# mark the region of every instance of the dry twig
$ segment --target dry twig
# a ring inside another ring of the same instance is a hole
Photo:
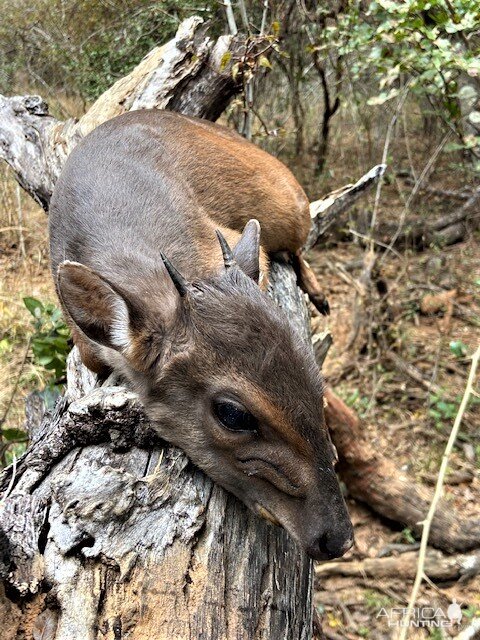
[[[437,506],[441,498],[450,455],[454,446],[467,405],[472,393],[478,364],[480,357],[480,344],[473,356],[470,370],[464,394],[447,444],[443,456],[433,497],[427,517],[423,523],[423,528],[419,553],[416,576],[409,601],[407,612],[404,618],[399,637],[399,640],[406,640],[408,629],[407,623],[411,616],[412,611],[418,596],[419,590],[422,582],[425,576],[425,567],[427,548],[430,530]]]

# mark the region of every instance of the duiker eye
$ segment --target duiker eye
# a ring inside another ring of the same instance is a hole
[[[224,400],[214,401],[213,408],[214,413],[220,423],[228,430],[242,432],[256,432],[258,428],[258,422],[254,416],[243,407],[235,402]]]

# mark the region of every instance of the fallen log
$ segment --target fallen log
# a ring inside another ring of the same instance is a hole
[[[471,195],[471,188],[467,186],[459,190],[451,190],[438,188],[422,182],[418,190],[420,192],[426,192],[432,195],[445,199],[468,200]],[[417,183],[417,181],[407,173],[407,175],[400,171],[396,172],[397,177],[402,178],[405,183],[410,186],[415,187]]]
[[[403,225],[403,229],[397,235],[398,229],[397,225],[390,223],[384,223],[377,225],[375,239],[388,246],[391,238],[395,236],[395,246],[407,244],[421,249],[434,244],[441,246],[448,246],[463,240],[469,228],[475,230],[480,225],[480,188],[476,188],[468,197],[463,205],[450,213],[431,221],[406,220]]]
[[[315,577],[321,579],[339,575],[349,577],[368,577],[376,579],[390,578],[413,581],[416,573],[418,560],[418,553],[411,551],[397,557],[379,558],[367,558],[361,561],[344,562],[338,561],[320,564],[315,567]],[[430,549],[426,555],[425,570],[427,577],[434,581],[441,582],[461,580],[463,582],[474,578],[480,571],[480,554],[464,554],[447,556],[436,550]]]

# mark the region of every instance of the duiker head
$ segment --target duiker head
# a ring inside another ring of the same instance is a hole
[[[259,288],[259,224],[251,220],[232,252],[219,233],[225,263],[219,273],[203,280],[188,282],[163,255],[165,267],[158,275],[159,294],[148,301],[140,299],[134,291],[124,291],[83,265],[67,262],[60,265],[57,284],[62,304],[71,318],[106,362],[127,376],[141,396],[148,414],[162,437],[183,449],[194,463],[260,515],[285,527],[314,559],[336,558],[349,549],[353,541],[352,527],[333,467],[334,455],[324,421],[322,379],[312,353],[284,314]]]

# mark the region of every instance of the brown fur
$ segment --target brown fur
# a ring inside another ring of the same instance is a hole
[[[132,112],[100,126],[79,144],[67,161],[52,198],[50,220],[52,268],[59,296],[85,364],[97,372],[110,368],[126,378],[143,400],[147,413],[162,437],[185,450],[191,460],[253,509],[281,523],[316,559],[341,555],[352,544],[352,528],[334,471],[332,449],[325,429],[322,380],[312,354],[280,309],[265,295],[268,252],[295,253],[304,243],[310,223],[307,198],[290,172],[275,159],[228,130],[206,122],[165,112]],[[256,421],[256,431],[231,431],[215,415],[214,404],[224,397],[242,406]],[[219,228],[233,249],[232,256],[226,252],[227,268],[215,232]],[[244,224],[253,217],[261,222],[261,236],[257,223]]]

